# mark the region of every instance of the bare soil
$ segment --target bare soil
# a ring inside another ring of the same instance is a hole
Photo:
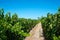
[[[41,23],[39,23],[33,28],[32,29],[30,32],[30,36],[26,37],[25,40],[44,40],[43,31]]]

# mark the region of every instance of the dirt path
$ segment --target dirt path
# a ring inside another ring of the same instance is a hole
[[[30,32],[30,36],[25,38],[25,40],[44,40],[43,31],[41,23],[38,23]]]

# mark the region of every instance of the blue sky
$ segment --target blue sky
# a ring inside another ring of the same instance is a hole
[[[23,18],[21,17],[25,18],[29,18],[36,19],[37,17],[46,16],[48,12],[53,13],[53,14],[57,12],[57,10],[60,5],[60,0],[0,0],[0,8],[4,8],[5,14],[8,12],[11,12],[11,14],[17,13],[18,17],[19,17]]]

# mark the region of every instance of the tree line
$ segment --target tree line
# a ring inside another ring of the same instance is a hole
[[[0,40],[25,40],[23,39],[27,36],[29,36],[29,32],[38,22],[38,20],[32,19],[19,18],[17,14],[15,12],[12,16],[10,12],[6,12],[8,13],[4,14],[4,9],[0,9]]]
[[[60,40],[60,8],[59,8],[57,13],[53,14],[48,13],[47,16],[48,17],[42,17],[40,20],[42,24],[44,30],[42,31],[44,31],[44,35],[46,40]]]

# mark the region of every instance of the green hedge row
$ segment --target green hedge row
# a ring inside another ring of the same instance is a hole
[[[46,40],[60,40],[60,8],[59,8],[57,13],[53,14],[48,13],[47,16],[48,17],[42,17],[40,21],[41,21],[42,25],[44,30],[43,29]]]
[[[11,16],[11,14],[12,13],[8,12],[5,14],[4,15],[4,10],[2,9],[0,9],[0,40],[25,40],[23,39],[27,36],[29,36],[29,32],[38,22],[38,20],[32,19],[19,18],[18,17],[16,13]]]

